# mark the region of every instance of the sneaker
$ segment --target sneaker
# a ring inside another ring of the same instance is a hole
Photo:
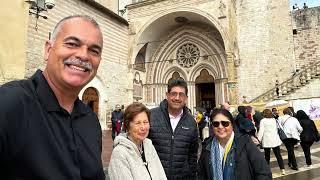
[[[281,169],[281,174],[283,175],[287,174],[285,172],[285,169]]]
[[[311,165],[304,165],[303,167],[307,169],[311,168]]]
[[[291,167],[292,170],[294,170],[298,171],[298,167]]]

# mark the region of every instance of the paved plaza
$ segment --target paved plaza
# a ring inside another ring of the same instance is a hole
[[[295,149],[295,153],[299,169],[298,171],[292,170],[288,167],[288,159],[286,149],[283,144],[281,147],[281,153],[284,161],[286,173],[286,175],[281,175],[280,169],[279,168],[275,157],[272,151],[271,152],[271,160],[270,164],[273,176],[274,179],[279,180],[320,180],[320,143],[318,142],[313,145],[311,149],[312,156],[312,166],[309,168],[305,167],[305,160],[303,151],[300,145]],[[104,143],[103,150],[107,152],[103,158],[105,163],[104,164],[106,168],[109,162],[112,150],[112,146],[111,131],[105,131],[103,135],[105,137],[103,138],[106,143]],[[106,171],[105,172],[107,173],[107,169],[105,169]],[[109,179],[107,176],[107,180]]]
[[[281,175],[281,173],[274,155],[271,151],[272,156],[270,164],[273,175],[273,178],[279,180],[320,180],[320,149],[320,143],[316,141],[311,148],[312,158],[311,156],[312,162],[312,166],[308,168],[309,167],[306,167],[304,155],[302,148],[299,145],[295,150],[295,154],[299,169],[298,171],[292,170],[288,167],[288,158],[286,150],[284,146],[282,144],[281,149],[281,153],[284,160],[286,175]]]

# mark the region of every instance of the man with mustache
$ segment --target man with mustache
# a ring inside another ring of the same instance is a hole
[[[198,130],[196,122],[186,106],[188,89],[187,88],[187,84],[184,80],[178,79],[169,82],[166,97],[160,104],[160,106],[151,110],[150,128],[149,137],[152,141],[158,154],[166,174],[168,180],[186,179],[191,180],[196,179],[196,173],[198,142]]]
[[[33,76],[26,80],[8,82],[0,87],[0,133],[0,179],[39,180],[104,180],[105,176],[103,171],[101,158],[102,136],[101,129],[98,118],[92,110],[78,99],[78,95],[81,89],[95,77],[101,58],[103,43],[102,33],[96,21],[89,16],[79,15],[73,15],[59,21],[53,31],[52,39],[46,42],[44,57],[47,63],[44,71],[38,70]]]

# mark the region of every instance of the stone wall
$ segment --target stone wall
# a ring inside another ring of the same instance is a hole
[[[28,10],[29,4],[21,0],[16,1],[3,1],[1,5],[0,18],[1,31],[0,38],[0,85],[8,81],[24,78],[25,70],[25,62],[26,54],[25,54],[27,34],[26,35],[28,20]]]
[[[301,99],[317,98],[320,97],[320,78],[316,79],[314,79],[309,82],[310,83],[304,86],[299,89],[298,89],[293,93],[286,97],[286,99],[290,100]]]
[[[90,86],[95,87],[99,92],[99,116],[103,129],[107,129],[106,121],[109,121],[109,114],[116,104],[125,104],[132,102],[132,93],[128,79],[128,28],[126,21],[118,17],[113,13],[96,4],[95,8],[93,5],[81,0],[56,0],[54,9],[49,10],[45,15],[49,18],[46,20],[39,17],[37,24],[37,29],[35,29],[36,23],[36,19],[32,16],[29,17],[28,37],[26,55],[27,53],[26,66],[26,77],[30,77],[37,69],[44,69],[45,65],[45,62],[43,58],[45,41],[49,39],[50,33],[53,29],[55,24],[64,17],[75,14],[86,14],[95,18],[100,25],[104,38],[104,44],[101,63],[95,81],[90,82]]]
[[[283,81],[292,75],[294,68],[294,59],[291,20],[289,13],[289,5],[287,0],[262,0],[254,4],[252,0],[243,0],[238,2],[237,7],[238,39],[239,51],[239,57],[240,65],[238,69],[239,97],[247,96],[247,100],[252,99],[263,93],[274,86],[276,80]]]
[[[304,65],[308,64],[320,59],[320,7],[315,7],[313,8],[308,8],[300,10],[296,10],[292,12],[292,17],[294,28],[293,34],[294,40],[295,53],[296,63],[296,68],[299,69]]]

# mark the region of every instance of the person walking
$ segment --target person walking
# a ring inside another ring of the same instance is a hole
[[[122,113],[121,108],[119,104],[118,103],[115,107],[115,110],[113,111],[111,115],[112,127],[112,139],[114,140],[117,135],[120,134],[123,121],[123,111]]]
[[[311,120],[307,114],[302,110],[298,110],[296,115],[299,122],[303,129],[302,133],[300,135],[301,142],[300,143],[304,153],[307,167],[310,167],[312,164],[310,149],[310,148],[315,141],[319,141],[319,134],[317,129],[313,120]]]
[[[299,122],[296,118],[292,117],[293,114],[289,108],[285,108],[283,111],[283,113],[284,115],[279,117],[279,124],[282,126],[287,138],[283,140],[284,145],[285,144],[288,154],[288,165],[291,169],[296,170],[298,170],[298,168],[296,160],[294,151],[294,147],[300,140],[300,134],[302,131],[303,130]]]
[[[187,84],[184,80],[176,79],[168,83],[168,90],[166,94],[166,98],[160,104],[160,106],[151,110],[150,128],[149,137],[152,141],[158,154],[168,179],[169,180],[185,179],[192,180],[196,179],[197,154],[198,150],[198,130],[196,122],[192,115],[189,112],[186,106],[188,89],[187,88]]]
[[[280,146],[282,142],[277,131],[277,124],[276,120],[273,115],[271,110],[266,108],[263,112],[263,117],[264,117],[260,122],[260,128],[258,132],[258,138],[261,143],[264,150],[265,158],[268,164],[270,164],[270,149],[272,149],[277,160],[279,166],[283,175],[285,174],[284,162],[283,161],[280,150]]]

